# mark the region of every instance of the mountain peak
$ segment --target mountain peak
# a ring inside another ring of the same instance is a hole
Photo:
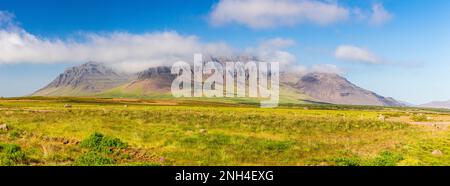
[[[312,72],[304,75],[293,85],[296,88],[307,95],[311,96],[311,97],[325,102],[337,104],[364,105],[396,106],[402,106],[402,104],[398,102],[391,98],[387,98],[379,95],[373,92],[366,90],[355,85],[349,81],[345,78],[337,74],[333,73]]]
[[[171,73],[171,68],[166,66],[157,66],[159,67],[155,67],[149,68],[146,70],[138,73],[137,75],[139,80],[147,79],[156,77],[161,76],[165,76],[169,77],[173,76]]]
[[[69,68],[63,73],[68,74],[70,74],[71,73],[79,75],[81,78],[83,75],[96,74],[106,75],[111,74],[118,74],[111,68],[107,67],[101,63],[95,62],[90,61],[90,62],[85,63],[78,66],[73,67]]]
[[[63,73],[61,73],[58,77],[45,87],[32,94],[37,96],[48,95],[67,95],[77,94],[81,92],[86,93],[93,93],[101,91],[105,89],[112,88],[124,83],[129,79],[128,75],[115,72],[112,68],[107,67],[101,63],[91,61],[83,64],[66,69]],[[77,90],[74,93],[73,90]]]

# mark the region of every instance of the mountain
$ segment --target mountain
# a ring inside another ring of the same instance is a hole
[[[69,68],[48,85],[32,94],[34,96],[90,96],[113,97],[141,97],[164,96],[170,98],[171,94],[170,92],[171,84],[175,76],[171,74],[171,68],[166,66],[153,67],[133,75],[119,73],[110,68],[98,63],[89,62],[80,66]],[[289,73],[282,72],[280,75],[280,103],[293,103],[320,102],[336,104],[365,105],[394,106],[404,106],[403,104],[391,98],[381,96],[375,93],[356,86],[343,77],[336,74],[312,72],[314,73],[301,73],[297,72]],[[206,59],[221,63],[232,61],[240,61],[244,62],[253,61],[258,61],[258,59],[253,57],[244,57],[210,57]]]
[[[141,72],[137,73],[137,78],[129,82],[128,82],[121,86],[104,92],[103,95],[117,95],[121,97],[124,96],[137,96],[160,95],[169,95],[171,90],[171,85],[176,76],[171,74],[171,68],[166,66],[162,66],[158,67],[153,67]]]
[[[105,66],[99,63],[92,62],[88,62],[79,66],[69,68],[62,73],[54,80],[49,84],[43,88],[33,93],[32,96],[76,96],[87,95],[100,92],[109,89],[116,87],[129,81],[132,76],[127,74],[117,72],[112,69]]]
[[[285,82],[289,85],[295,88],[301,92],[311,97],[324,102],[336,104],[361,105],[368,105],[391,106],[403,106],[403,104],[397,101],[392,98],[386,97],[381,96],[373,92],[364,89],[357,86],[353,84],[343,77],[336,74],[326,73],[322,73],[314,72],[312,73],[308,73],[300,77],[298,81],[295,81]]]
[[[149,68],[137,74],[137,78],[128,83],[116,88],[108,90],[100,94],[101,96],[136,97],[163,96],[171,96],[171,85],[176,76],[171,74],[171,68],[167,66],[158,66]],[[210,62],[210,61],[217,62],[223,65],[227,62],[235,62],[239,61],[243,62],[254,61],[259,60],[255,57],[243,56],[219,57],[207,56],[203,56],[203,63]]]
[[[450,109],[450,100],[448,101],[435,101],[420,105],[418,105],[418,107],[435,108],[443,108]]]

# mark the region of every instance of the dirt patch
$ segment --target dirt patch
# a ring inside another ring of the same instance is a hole
[[[43,135],[42,140],[49,142],[55,142],[60,143],[66,145],[76,145],[80,143],[80,141],[75,139],[69,139],[61,137],[52,137],[44,136]]]
[[[9,108],[0,108],[0,110],[11,111],[24,111],[38,113],[54,113],[57,111],[53,110],[43,110],[29,109],[25,109]]]
[[[129,155],[131,160],[134,162],[149,162],[160,163],[164,163],[165,159],[162,157],[157,156],[150,152],[144,149],[136,148],[130,148],[130,147],[128,148],[119,150],[120,154],[125,154]]]

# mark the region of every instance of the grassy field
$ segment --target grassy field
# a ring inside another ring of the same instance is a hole
[[[439,110],[425,110],[414,108],[395,108],[329,105],[286,105],[273,109],[264,109],[254,105],[183,100],[173,101],[165,99],[161,100],[74,98],[22,98],[18,99],[0,99],[0,124],[6,124],[0,131],[0,164],[5,165],[189,165],[340,165],[347,166],[370,165],[384,166],[397,165],[450,165],[450,134],[447,127],[450,123],[450,113]]]

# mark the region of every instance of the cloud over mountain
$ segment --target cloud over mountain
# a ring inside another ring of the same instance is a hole
[[[124,32],[96,33],[82,33],[76,38],[55,39],[36,36],[19,27],[14,20],[14,15],[10,13],[0,11],[0,54],[0,64],[27,63],[61,63],[74,62],[79,63],[87,61],[98,61],[121,67],[126,70],[134,70],[133,68],[140,70],[153,66],[171,63],[181,60],[191,61],[192,53],[199,53],[221,55],[232,55],[232,49],[227,44],[219,42],[211,43],[201,42],[196,36],[190,35],[181,35],[174,31],[154,32],[140,34],[136,34]]]
[[[340,47],[339,45],[335,51],[335,57],[340,60],[350,61],[371,64],[378,64],[382,63],[382,60],[377,56],[367,49],[364,49],[356,46],[350,45],[341,45]]]
[[[267,61],[278,62],[280,63],[280,67],[281,69],[285,69],[293,65],[297,60],[295,55],[289,52],[284,50],[285,49],[290,46],[295,45],[295,41],[290,39],[285,38],[281,38],[277,37],[279,38],[274,38],[268,39],[261,41],[257,47],[250,47],[246,49],[246,53],[250,55],[257,56],[263,60]]]
[[[0,11],[0,54],[0,64],[29,63],[81,63],[87,61],[95,61],[109,64],[109,65],[125,71],[134,72],[140,71],[147,68],[162,65],[170,65],[175,62],[182,60],[187,62],[191,62],[194,53],[202,53],[203,55],[226,56],[236,55],[236,50],[222,42],[201,42],[197,36],[193,35],[182,35],[174,31],[154,32],[139,34],[124,32],[96,33],[80,33],[77,38],[58,38],[54,39],[36,36],[19,27],[14,21],[14,15],[10,13]],[[252,55],[256,55],[272,61],[278,61],[284,65],[295,63],[295,55],[281,49],[294,45],[296,41],[283,38],[274,38],[265,40],[255,47],[249,47],[250,49],[246,51]]]
[[[182,61],[191,62],[194,53],[201,53],[205,56],[211,55],[216,56],[229,56],[243,54],[255,56],[265,61],[273,61],[280,62],[281,69],[285,70],[299,65],[295,55],[285,50],[296,44],[295,40],[279,37],[262,40],[258,45],[246,48],[243,52],[239,52],[226,44],[221,42],[201,42],[198,37],[192,35],[184,36],[174,31],[156,32],[137,34],[122,32],[98,33],[82,33],[76,38],[47,38],[38,36],[28,32],[16,24],[14,18],[14,14],[0,11],[0,54],[0,64],[33,63],[41,63],[45,64],[60,63],[83,63],[87,61],[92,61],[104,63],[122,71],[131,72],[138,72],[151,67],[164,65],[168,66],[177,61],[184,60]],[[313,68],[301,67],[314,71],[323,71],[336,73],[340,73],[336,66],[322,65],[317,65]]]
[[[344,70],[340,69],[340,68],[333,64],[316,64],[318,65],[313,65],[310,70],[311,72],[328,73],[341,75],[345,74]]]

